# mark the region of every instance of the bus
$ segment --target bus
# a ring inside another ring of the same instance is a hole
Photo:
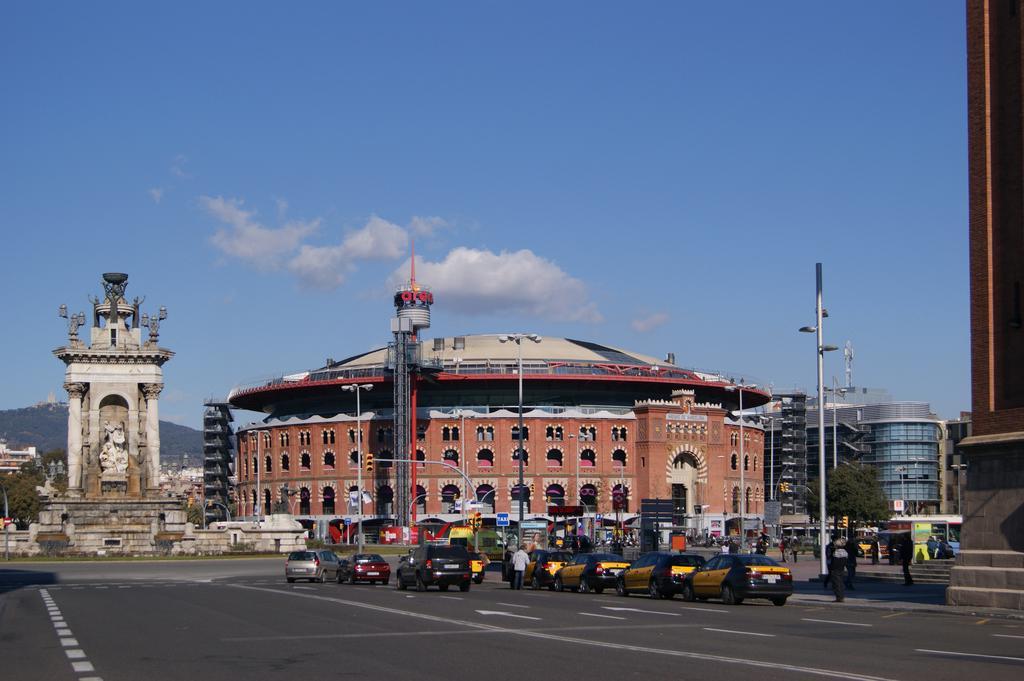
[[[879,529],[884,533],[889,535],[907,532],[911,533],[915,546],[915,556],[923,555],[925,560],[929,558],[926,546],[929,538],[934,536],[937,540],[944,541],[949,545],[955,555],[959,553],[962,522],[962,515],[932,515],[930,516],[904,516],[894,518],[880,525]]]

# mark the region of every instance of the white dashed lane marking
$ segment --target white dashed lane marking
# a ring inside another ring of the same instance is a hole
[[[61,646],[75,673],[95,672],[94,666],[86,659],[86,655],[76,638],[73,637],[71,630],[66,624],[59,608],[50,594],[48,589],[40,589],[40,593],[60,641]],[[101,677],[81,677],[78,681],[102,681]]]

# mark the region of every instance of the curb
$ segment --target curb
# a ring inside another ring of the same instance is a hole
[[[794,594],[789,600],[802,605],[811,605],[831,607],[838,609],[847,609],[852,608],[868,610],[897,611],[975,617],[1024,621],[1024,611],[970,609],[963,606],[924,605],[901,601],[883,602],[846,601],[841,603],[813,598],[801,598],[798,594]]]

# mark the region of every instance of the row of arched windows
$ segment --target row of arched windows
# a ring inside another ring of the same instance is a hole
[[[756,455],[752,457],[745,454],[743,459],[744,463],[744,471],[751,470],[751,461],[753,464],[753,469],[754,471],[758,470],[758,458]],[[738,454],[733,451],[730,461],[730,468],[733,470],[738,470]]]

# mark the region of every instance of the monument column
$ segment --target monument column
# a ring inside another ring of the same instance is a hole
[[[69,411],[67,438],[68,484],[69,492],[76,495],[80,495],[82,490],[82,399],[85,393],[86,387],[84,383],[65,383],[64,387],[69,396]]]
[[[147,470],[147,489],[154,490],[159,488],[160,465],[159,458],[160,445],[158,403],[158,398],[164,385],[157,383],[151,383],[141,385],[146,401],[146,448]]]

